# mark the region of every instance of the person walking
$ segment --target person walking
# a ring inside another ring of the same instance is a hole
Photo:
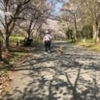
[[[43,42],[45,49],[46,54],[47,52],[51,53],[51,40],[52,38],[49,32],[50,31],[46,31],[44,37],[43,38]]]

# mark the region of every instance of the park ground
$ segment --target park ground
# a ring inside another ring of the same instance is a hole
[[[22,61],[21,62],[16,64],[16,66],[13,70],[14,73],[9,92],[6,95],[3,100],[100,100],[100,53],[84,49],[74,46],[63,41],[57,42],[57,41],[52,43],[52,53],[45,54],[44,50],[43,45],[38,45],[37,48],[30,52],[28,56]],[[57,48],[61,45],[63,48],[63,54],[58,54],[57,52]]]

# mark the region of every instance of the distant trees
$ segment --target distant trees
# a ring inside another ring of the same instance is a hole
[[[2,26],[3,30],[4,31],[0,30],[0,34],[4,41],[5,47],[7,49],[9,49],[9,37],[11,34],[15,26],[17,21],[20,20],[24,19],[23,18],[22,16],[21,18],[21,13],[25,10],[27,9],[27,4],[32,0],[0,0],[0,10],[2,13],[2,15],[0,17],[0,23]]]
[[[98,38],[99,34],[99,30],[100,18],[100,1],[98,0],[84,0],[84,3],[87,8],[86,9],[88,13],[89,13],[91,18],[92,18],[93,32],[93,38],[95,41],[96,42],[100,41],[99,40],[99,36]]]
[[[73,36],[76,41],[77,39],[76,35],[77,33],[77,18],[78,20],[77,15],[78,9],[79,9],[77,5],[76,6],[71,3],[68,2],[68,3],[63,4],[62,9],[62,11],[66,12],[63,14],[67,17],[64,19],[67,19],[65,20],[70,22],[68,23],[72,23],[70,27],[74,29],[74,31]]]
[[[37,31],[39,30],[37,29],[41,29],[42,24],[45,23],[46,18],[49,16],[47,12],[49,11],[47,10],[49,10],[45,1],[46,0],[41,0],[43,1],[33,2],[29,4],[29,8],[25,10],[22,14],[22,16],[23,16],[25,20],[22,20],[17,23],[17,26],[21,28],[25,31],[26,31],[28,39],[29,38],[32,36],[33,36],[34,30]]]
[[[93,31],[92,26],[90,25],[86,25],[84,26],[83,26],[81,34],[84,39],[84,37],[87,38],[92,38],[93,37],[93,33],[92,35]]]
[[[33,33],[33,32],[35,28],[38,32],[39,30],[44,22],[45,22],[45,19],[49,17],[51,8],[48,2],[46,1],[48,0],[40,0],[42,1],[38,0],[0,0],[0,14],[1,12],[0,19],[0,25],[2,28],[0,30],[0,35],[2,38],[4,42],[3,44],[4,44],[6,49],[9,49],[9,38],[14,30],[16,26],[22,29],[27,33],[29,39]]]
[[[84,29],[85,31],[85,29],[87,30],[87,25],[91,26],[91,24],[93,29],[90,30],[93,30],[93,34],[91,33],[91,34],[87,32],[87,31],[84,32],[86,32],[85,34],[89,34],[91,35],[92,34],[92,36],[94,40],[96,42],[100,41],[99,40],[100,28],[100,1],[98,0],[76,0],[78,1],[74,0],[69,0],[69,2],[64,2],[62,6],[63,13],[62,14],[63,18],[62,16],[63,20],[64,20],[68,23],[67,24],[70,28],[72,27],[73,32],[74,30],[74,37],[76,36],[77,39],[78,30],[82,30],[81,31]],[[80,33],[80,37],[82,36]],[[73,27],[74,24],[74,29]],[[86,36],[88,35],[84,35]],[[90,36],[88,36],[90,37],[92,37]]]
[[[69,0],[69,2],[65,2],[65,0],[54,0],[56,1],[48,0],[0,0],[0,26],[2,27],[0,30],[0,35],[2,38],[4,42],[6,50],[7,49],[9,49],[9,38],[14,30],[16,26],[22,29],[27,32],[27,36],[29,39],[32,35],[33,36],[34,31],[40,31],[43,24],[44,23],[45,23],[47,18],[53,18],[57,16],[52,14],[56,3],[59,2],[63,2],[62,9],[62,15],[60,15],[61,20],[63,20],[62,22],[66,21],[66,24],[64,28],[64,30],[66,30],[65,28],[68,27],[68,29],[72,29],[73,31],[73,35],[75,40],[77,40],[78,36],[82,37],[83,36],[82,34],[90,34],[90,35],[92,34],[92,36],[90,36],[88,37],[93,37],[96,43],[97,42],[99,41],[100,27],[100,1],[98,0]],[[87,25],[91,26],[92,24],[93,29],[92,29],[91,34],[84,30],[86,29],[87,30]],[[79,31],[81,31],[79,36]],[[85,36],[87,36],[88,35],[84,35]],[[85,32],[87,33],[84,33]],[[92,33],[93,32],[93,34]]]

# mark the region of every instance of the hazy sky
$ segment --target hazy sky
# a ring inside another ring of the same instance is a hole
[[[60,13],[60,9],[63,3],[59,2],[55,5],[55,13],[58,14]],[[65,0],[65,2],[68,2],[70,0]]]

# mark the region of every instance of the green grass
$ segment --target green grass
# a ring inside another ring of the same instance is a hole
[[[96,51],[100,52],[100,43],[96,43],[91,39],[87,39],[85,43],[84,43],[81,41],[76,41],[74,44],[78,46],[89,50]]]
[[[24,38],[24,36],[10,36],[9,40],[10,38],[10,42],[17,42],[17,40],[23,40]]]
[[[16,61],[16,60],[21,57],[26,53],[20,52],[9,52],[9,54],[7,54],[7,55],[4,59],[3,57],[3,61],[5,64],[9,64]]]
[[[24,38],[24,36],[10,36],[9,41],[10,39],[10,45],[9,52],[8,53],[4,52],[3,51],[3,56],[4,54],[3,60],[5,64],[10,64],[10,62],[17,61],[15,60],[21,57],[23,57],[23,56],[28,54],[28,52],[32,52],[34,48],[35,47],[40,43],[37,41],[33,41],[32,46],[26,47],[24,47],[21,43],[20,46],[16,46],[17,40],[23,40]]]
[[[9,59],[13,60],[17,58],[22,56],[24,53],[22,52],[11,52],[10,56],[9,54]]]

